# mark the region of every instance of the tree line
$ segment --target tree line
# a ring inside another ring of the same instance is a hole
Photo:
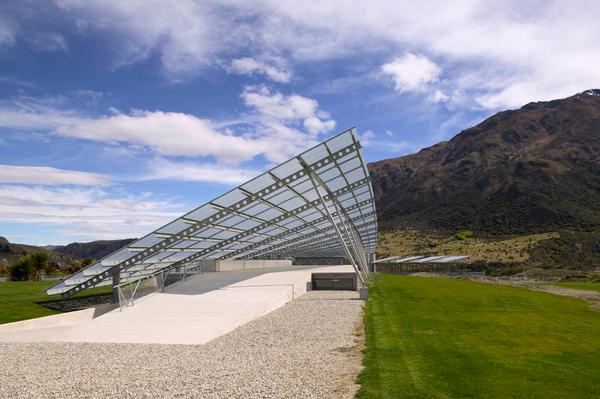
[[[47,253],[41,252],[35,252],[23,256],[7,268],[4,274],[12,281],[37,281],[41,280],[43,275],[70,274],[75,272],[83,267],[93,263],[93,259],[87,258],[80,262],[69,266],[61,270],[56,263],[50,261]]]

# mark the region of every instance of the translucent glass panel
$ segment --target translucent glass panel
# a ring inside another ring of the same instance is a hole
[[[313,256],[346,256],[342,242],[337,234],[331,218],[344,225],[356,238],[343,238],[347,246],[354,244],[373,251],[376,239],[376,219],[372,191],[355,130],[351,129],[312,148],[267,172],[199,207],[96,263],[56,284],[48,292],[70,294],[105,282],[111,278],[113,271],[118,270],[125,281],[154,273],[168,267],[173,267],[204,259],[241,259],[301,256],[309,253]]]

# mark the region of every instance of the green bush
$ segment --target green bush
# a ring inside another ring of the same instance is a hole
[[[472,231],[468,230],[463,230],[461,231],[460,231],[455,234],[455,238],[458,240],[465,240],[468,238],[470,238],[474,235]]]
[[[591,270],[600,267],[600,231],[583,232],[569,231],[560,231],[560,237],[541,241],[530,250],[530,262],[533,266],[547,269],[564,268],[584,270]]]
[[[37,253],[32,253],[22,257],[9,268],[9,273],[11,281],[37,281],[41,280],[42,271],[47,267],[48,261],[48,254],[41,252]]]

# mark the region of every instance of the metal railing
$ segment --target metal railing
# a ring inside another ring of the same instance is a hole
[[[160,276],[160,281],[157,282],[156,288],[161,292],[165,292],[167,287],[182,281],[187,281],[188,276],[191,275],[198,274],[198,268],[202,274],[203,272],[201,262],[194,265],[181,265],[173,267],[169,267],[159,270],[154,273],[141,276],[137,279],[133,279],[113,286],[113,290],[117,291],[119,307],[121,312],[123,307],[129,307],[134,306],[134,302],[135,296],[139,291],[142,281]],[[176,274],[179,278],[167,285],[168,277],[173,275]]]

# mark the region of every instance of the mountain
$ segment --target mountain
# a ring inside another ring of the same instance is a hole
[[[72,243],[65,246],[37,246],[22,244],[11,243],[4,237],[0,237],[0,266],[7,266],[13,263],[22,256],[30,253],[39,252],[43,252],[48,253],[50,261],[55,263],[62,268],[77,263],[85,258],[100,259],[109,254],[134,241],[134,239],[108,240],[83,243]]]
[[[71,264],[77,260],[67,254],[56,253],[44,247],[40,247],[31,245],[10,243],[6,238],[0,236],[0,266],[7,266],[13,263],[22,256],[32,253],[39,252],[44,252],[49,254],[50,261],[55,263],[61,267]]]
[[[100,259],[109,254],[127,245],[136,239],[122,239],[120,240],[103,240],[84,243],[72,243],[65,246],[58,246],[54,247],[54,251],[72,256],[73,257],[82,259],[85,258]]]
[[[517,110],[504,111],[496,114],[474,127],[463,131],[449,141],[443,142],[410,155],[369,164],[380,226],[383,230],[404,227],[452,231],[467,229],[490,235],[497,235],[548,231],[556,229],[600,230],[600,90],[589,90],[567,98],[545,102],[530,103]]]

